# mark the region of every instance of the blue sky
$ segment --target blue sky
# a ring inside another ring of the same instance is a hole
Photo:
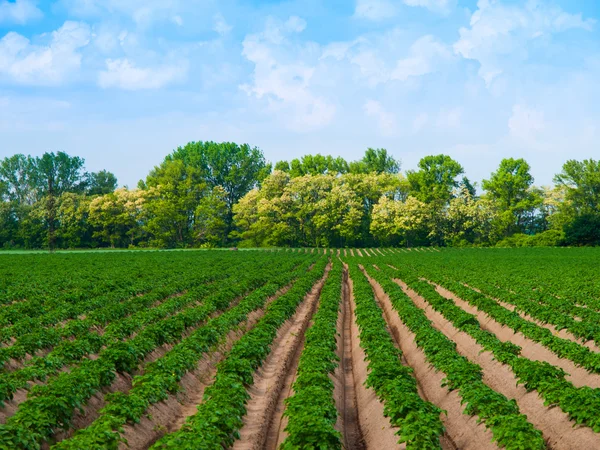
[[[472,180],[486,179],[504,157],[524,157],[531,163],[537,185],[549,184],[566,159],[600,158],[600,2],[594,0],[295,0],[0,0],[0,157],[21,153],[37,155],[47,151],[63,151],[86,158],[88,170],[108,169],[118,176],[120,183],[132,187],[169,152],[191,140],[237,141],[260,147],[271,162],[312,153],[339,155],[351,160],[359,158],[367,147],[385,147],[402,161],[403,169],[412,169],[424,155],[446,153],[459,160]]]

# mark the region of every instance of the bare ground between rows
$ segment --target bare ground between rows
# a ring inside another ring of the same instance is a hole
[[[353,349],[357,344],[357,336],[352,336],[353,311],[351,307],[351,288],[348,278],[348,271],[345,267],[341,295],[341,303],[336,324],[336,335],[337,347],[336,352],[339,359],[339,363],[331,377],[334,383],[334,397],[338,414],[335,428],[341,433],[344,450],[364,450],[366,445],[363,439],[359,421],[356,391],[358,380],[354,373],[353,354]]]
[[[578,338],[565,329],[558,330],[556,327],[550,324],[544,323],[532,317],[526,313],[516,308],[516,306],[485,294],[484,294],[477,288],[464,284],[467,287],[487,297],[492,299],[505,308],[518,314],[522,318],[549,330],[554,334],[561,338],[566,339],[584,346],[595,352],[600,352],[600,347],[597,346],[593,340],[586,341]]]
[[[120,449],[135,450],[146,449],[167,433],[176,431],[185,423],[186,419],[196,413],[198,404],[202,402],[205,390],[214,380],[218,363],[223,360],[236,342],[245,334],[254,327],[263,316],[269,304],[288,291],[292,284],[281,289],[273,296],[268,298],[263,307],[249,314],[247,320],[232,331],[208,353],[199,362],[196,369],[185,374],[180,383],[182,389],[176,395],[170,395],[168,399],[159,403],[150,406],[147,413],[138,424],[128,424],[124,427],[126,443],[120,445]]]
[[[29,389],[19,389],[13,394],[13,399],[5,401],[3,406],[0,409],[0,423],[4,424],[8,418],[16,412],[20,404],[26,400],[30,389],[36,385],[46,385],[48,380],[52,379],[55,375],[51,375],[46,381],[36,380],[29,381]],[[32,355],[28,355],[22,360],[9,360],[5,367],[9,368],[8,372],[19,370],[26,366],[22,363],[32,359]],[[80,362],[64,365],[56,374],[69,372],[80,364]],[[45,357],[52,351],[55,346],[39,350],[36,354],[37,357]],[[185,291],[182,291],[155,302],[155,305],[176,297],[184,295]],[[114,386],[122,386],[127,383],[128,376],[124,376],[124,379],[119,380],[115,380]],[[86,355],[83,359],[97,359],[98,353]],[[103,329],[96,327],[91,328],[101,334]],[[112,386],[106,389],[106,392],[113,392]],[[74,337],[64,339],[74,341]],[[132,335],[131,338],[136,335]]]
[[[232,300],[229,305],[225,309],[213,312],[207,319],[199,324],[189,328],[184,331],[180,339],[173,343],[161,345],[147,355],[132,375],[128,374],[117,373],[115,379],[111,385],[102,389],[91,397],[81,410],[75,412],[71,426],[68,430],[60,430],[53,436],[56,442],[69,438],[78,430],[87,427],[99,417],[99,412],[106,404],[105,395],[109,393],[120,392],[127,392],[131,389],[133,376],[143,374],[146,365],[155,361],[162,357],[169,351],[179,342],[188,337],[197,330],[206,324],[207,320],[217,317],[239,304],[242,298],[252,292],[239,296]],[[97,359],[98,355],[88,355],[88,359]],[[179,310],[178,314],[185,310]]]
[[[403,358],[408,366],[413,369],[421,397],[433,403],[447,412],[441,416],[446,430],[440,441],[443,449],[477,450],[498,449],[498,447],[493,441],[492,433],[481,423],[477,423],[477,418],[464,414],[464,409],[461,403],[461,399],[457,391],[451,391],[443,387],[445,375],[435,370],[428,362],[424,353],[415,343],[415,335],[402,321],[394,309],[388,296],[380,285],[373,279],[367,275],[378,302],[383,311],[394,341],[403,353]]]
[[[435,327],[456,343],[459,353],[480,366],[483,372],[483,380],[488,386],[509,398],[515,399],[520,410],[535,427],[542,431],[545,440],[549,448],[559,450],[591,449],[600,448],[600,435],[595,433],[589,427],[576,426],[571,422],[566,414],[556,407],[547,408],[544,404],[543,399],[539,397],[537,392],[527,392],[523,386],[517,384],[517,380],[510,367],[495,360],[490,352],[484,350],[475,340],[465,333],[457,329],[439,313],[432,309],[424,299],[400,280],[395,281],[418,307],[422,309],[433,323]]]
[[[240,437],[234,444],[233,449],[262,449],[272,445],[276,446],[285,438],[281,426],[285,398],[290,394],[304,340],[304,334],[315,311],[317,306],[321,290],[331,268],[330,263],[326,268],[324,276],[315,284],[308,295],[304,299],[292,317],[283,324],[271,346],[269,354],[260,368],[255,372],[252,385],[247,389],[250,396],[246,406],[246,414],[244,418],[244,424],[240,431]]]
[[[356,306],[353,294],[353,281],[349,275],[345,279],[347,287],[346,301],[348,305],[348,312],[350,316],[350,335],[351,363],[358,420],[358,425],[362,442],[354,441],[358,447],[375,450],[386,449],[405,449],[406,445],[397,443],[399,438],[395,435],[397,428],[393,427],[388,418],[384,414],[384,406],[377,396],[373,389],[369,388],[365,385],[369,371],[365,353],[360,344],[359,330],[356,320],[355,310]]]
[[[462,299],[454,293],[447,289],[439,285],[432,283],[438,293],[444,297],[451,300],[458,306],[467,312],[477,317],[482,328],[494,334],[503,342],[511,342],[522,347],[521,355],[529,359],[540,361],[545,361],[564,370],[568,373],[567,379],[573,383],[576,387],[589,386],[595,388],[600,388],[600,375],[588,372],[586,369],[575,365],[572,361],[559,357],[548,349],[540,344],[526,337],[520,333],[516,333],[510,328],[502,325],[486,314]]]

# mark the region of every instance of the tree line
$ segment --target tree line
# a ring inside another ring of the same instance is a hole
[[[465,176],[463,167],[447,155],[431,155],[421,159],[416,170],[401,171],[401,163],[384,149],[368,149],[358,161],[317,154],[270,165],[259,148],[231,143],[191,142],[169,154],[133,189],[118,186],[116,176],[105,170],[89,173],[82,158],[61,152],[51,152],[35,157],[19,154],[0,160],[0,247],[7,249],[128,247],[177,248],[231,246],[260,247],[265,246],[322,247],[367,246],[493,246],[600,245],[600,160],[567,161],[551,187],[536,187],[526,160],[509,158],[502,160],[497,170],[481,183],[481,190]]]

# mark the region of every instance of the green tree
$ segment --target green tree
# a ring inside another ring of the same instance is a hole
[[[117,180],[116,176],[112,173],[105,170],[101,170],[101,171],[89,174],[86,182],[87,186],[87,195],[102,195],[114,192],[117,187]]]
[[[141,229],[140,225],[142,220],[144,199],[144,193],[139,190],[130,191],[125,188],[120,188],[111,193],[102,196],[98,196],[92,199],[89,206],[89,223],[95,228],[94,237],[100,239],[102,244],[107,244],[113,247],[125,247],[129,245],[134,245],[141,234]]]
[[[418,164],[419,171],[407,171],[407,178],[410,185],[410,194],[419,200],[426,203],[434,203],[439,210],[452,199],[454,190],[461,184],[457,180],[458,176],[464,173],[463,167],[449,156],[441,154],[434,156],[427,156],[421,159]]]
[[[404,201],[394,200],[384,196],[379,201],[374,207],[371,228],[372,233],[381,241],[389,245],[404,244],[408,247],[419,245],[425,245],[429,243],[429,236],[431,232],[431,220],[433,212],[432,205],[423,202],[414,197],[410,196]]]
[[[368,148],[365,153],[362,159],[358,161],[350,163],[349,170],[352,173],[374,173],[381,174],[385,173],[392,174],[397,174],[400,170],[400,162],[396,160],[390,155],[388,153],[386,149],[376,149]]]
[[[271,171],[271,165],[266,163],[264,156],[261,150],[257,148],[253,148],[246,144],[240,145],[234,143],[196,142],[190,142],[185,146],[179,148],[166,158],[164,162],[181,160],[184,164],[197,170],[201,179],[205,181],[209,190],[219,186],[224,189],[227,208],[225,233],[229,234],[233,228],[233,207],[248,191],[257,186]]]
[[[569,160],[564,164],[561,172],[554,177],[554,182],[559,185],[565,187],[565,195],[566,199],[574,209],[577,214],[594,213],[600,211],[600,161],[596,161],[592,159],[588,159],[583,161]]]
[[[226,193],[222,187],[217,186],[200,200],[195,212],[195,221],[194,226],[196,235],[195,237],[198,242],[207,247],[212,247],[223,244],[226,237],[227,219],[227,210]]]
[[[55,248],[57,221],[57,198],[65,192],[83,192],[85,185],[84,160],[79,157],[72,157],[63,152],[50,152],[31,160],[31,181],[36,191],[38,199],[44,198],[43,206],[45,213],[44,218],[47,230],[47,245],[51,251]]]
[[[140,187],[143,188],[145,201],[144,209],[146,221],[146,229],[151,239],[151,245],[159,247],[185,247],[191,245],[194,241],[193,231],[196,211],[202,199],[208,191],[207,185],[204,181],[199,169],[191,165],[186,165],[181,159],[168,159],[159,166],[154,168],[148,176],[145,183],[140,183]]]
[[[482,186],[486,193],[486,197],[492,201],[498,210],[498,221],[499,233],[504,236],[509,236],[515,233],[531,231],[527,229],[531,222],[536,211],[542,204],[542,198],[538,191],[532,188],[534,180],[530,172],[530,165],[523,159],[506,158],[502,160],[497,171],[492,173],[489,180],[483,180]]]

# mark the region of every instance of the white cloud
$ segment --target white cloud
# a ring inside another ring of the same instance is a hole
[[[233,28],[232,26],[228,24],[222,14],[218,13],[213,17],[214,23],[214,25],[213,30],[222,36],[228,34]]]
[[[36,6],[37,1],[31,0],[17,0],[13,2],[9,2],[8,0],[0,0],[0,23],[6,22],[11,23],[24,24],[31,20],[42,18],[43,14],[40,9]]]
[[[443,44],[435,40],[434,36],[428,35],[420,38],[412,44],[407,58],[399,60],[391,74],[390,79],[404,81],[411,77],[424,75],[436,71],[439,62],[450,58],[451,54],[448,48]]]
[[[247,35],[243,42],[243,56],[255,65],[252,83],[240,86],[247,94],[258,99],[266,100],[268,111],[275,114],[285,122],[288,128],[302,132],[322,128],[331,122],[335,114],[335,106],[324,97],[313,92],[312,86],[318,60],[319,53],[312,54],[313,46],[309,43],[307,47],[295,45],[287,36],[301,32],[307,25],[301,18],[291,17],[288,21],[281,23],[271,19],[262,33]]]
[[[360,78],[365,79],[370,88],[391,81],[400,81],[404,82],[412,78],[440,71],[448,63],[455,59],[450,48],[430,35],[425,35],[413,42],[407,50],[397,43],[401,40],[401,31],[395,29],[390,32],[378,36],[360,37],[351,42],[331,44],[325,47],[322,58],[329,57],[339,61],[346,59],[358,68]]]
[[[182,17],[179,15],[174,15],[171,19],[172,22],[178,26],[183,26],[184,22]]]
[[[397,14],[397,8],[395,4],[392,0],[358,0],[356,4],[355,17],[376,21],[387,19],[393,17]]]
[[[0,74],[4,75],[21,84],[44,85],[55,85],[61,83],[78,71],[81,65],[82,56],[78,51],[89,43],[91,34],[89,26],[85,23],[66,21],[62,27],[50,34],[50,42],[46,45],[34,45],[25,37],[12,31],[0,39]]]
[[[536,142],[536,138],[545,128],[545,122],[543,112],[537,110],[526,106],[517,104],[513,107],[511,117],[509,118],[508,125],[509,131],[511,136],[526,143],[532,144]]]
[[[436,13],[442,14],[446,14],[451,13],[452,9],[456,7],[457,0],[404,0],[404,3],[409,6],[418,7],[423,7],[428,9]]]
[[[106,65],[107,69],[99,73],[98,83],[101,88],[117,88],[128,90],[158,89],[175,82],[183,80],[187,73],[187,63],[180,63],[176,65],[166,65],[154,67],[139,67],[126,58],[121,59],[106,59]]]
[[[527,47],[528,43],[547,35],[575,28],[586,30],[591,30],[595,23],[592,19],[583,19],[582,14],[570,14],[555,6],[550,6],[535,0],[528,0],[524,6],[505,5],[497,0],[479,0],[477,9],[471,17],[469,28],[459,28],[460,39],[454,44],[454,52],[467,59],[477,60],[480,64],[479,74],[485,81],[488,86],[505,70],[505,65],[516,58],[522,62],[528,58]]]
[[[372,100],[368,100],[364,105],[364,109],[367,116],[376,118],[378,122],[378,126],[383,135],[388,136],[393,135],[396,131],[396,119],[394,115],[385,110],[385,109],[380,102]]]

